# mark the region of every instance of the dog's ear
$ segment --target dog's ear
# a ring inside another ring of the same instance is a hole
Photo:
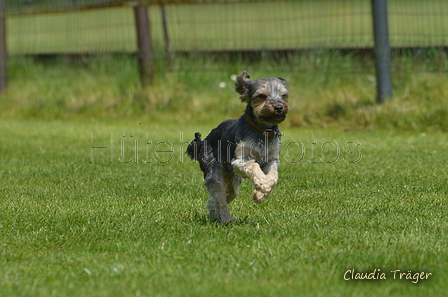
[[[286,80],[282,78],[278,78],[281,82],[282,80],[282,83],[286,85]]]
[[[251,83],[250,78],[249,80],[250,76],[247,72],[248,71],[243,71],[240,76],[239,75],[236,79],[235,86],[235,91],[240,94],[240,98],[242,102],[246,102],[247,104],[250,100],[249,93],[249,86]]]

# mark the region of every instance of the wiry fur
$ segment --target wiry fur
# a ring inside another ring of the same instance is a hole
[[[262,131],[277,130],[277,124],[284,120],[288,111],[287,103],[289,94],[285,80],[280,78],[263,78],[251,81],[248,72],[244,71],[237,78],[235,85],[236,92],[240,94],[241,101],[247,103],[246,112],[238,119],[224,121],[214,129],[210,133],[205,139],[201,141],[201,135],[197,132],[194,139],[189,145],[186,152],[193,160],[197,160],[204,175],[205,185],[211,197],[207,203],[210,219],[219,221],[224,224],[235,220],[230,214],[228,205],[238,195],[242,177],[248,177],[254,187],[253,199],[256,203],[260,203],[266,199],[278,181],[277,169],[280,163],[279,158],[281,141],[279,136],[273,136]]]

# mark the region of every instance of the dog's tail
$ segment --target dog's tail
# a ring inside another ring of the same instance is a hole
[[[198,160],[198,154],[202,147],[203,143],[203,142],[201,139],[201,135],[199,132],[195,132],[195,137],[188,146],[185,153],[190,156],[191,159],[195,161]]]

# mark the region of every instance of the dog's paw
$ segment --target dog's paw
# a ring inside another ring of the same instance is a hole
[[[212,198],[210,198],[207,202],[208,215],[211,222],[220,222],[221,220],[219,213],[216,206],[216,201]]]
[[[209,218],[212,223],[216,222],[220,222],[220,223],[225,225],[227,224],[236,223],[239,221],[231,216],[227,217],[228,216],[222,217],[221,217],[217,211],[209,211]]]
[[[253,181],[254,186],[258,191],[262,192],[267,193],[271,192],[272,188],[272,187],[269,182],[265,179],[258,178],[254,178],[254,183]]]
[[[265,184],[261,184],[260,187],[256,188],[260,191],[264,193],[270,193],[272,191],[272,187]]]
[[[209,211],[208,216],[209,214],[209,218],[211,222],[216,222],[220,221],[220,219],[219,214],[215,211]]]
[[[232,217],[228,218],[227,218],[223,220],[222,218],[221,223],[225,225],[226,225],[234,223],[237,223],[238,221],[238,220]]]
[[[253,193],[253,201],[258,204],[262,203],[268,196],[269,194],[269,192],[263,192],[256,189],[255,189]]]

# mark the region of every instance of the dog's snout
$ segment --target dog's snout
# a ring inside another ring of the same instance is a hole
[[[283,111],[283,106],[281,105],[278,105],[274,106],[274,108],[275,112],[280,113]]]

